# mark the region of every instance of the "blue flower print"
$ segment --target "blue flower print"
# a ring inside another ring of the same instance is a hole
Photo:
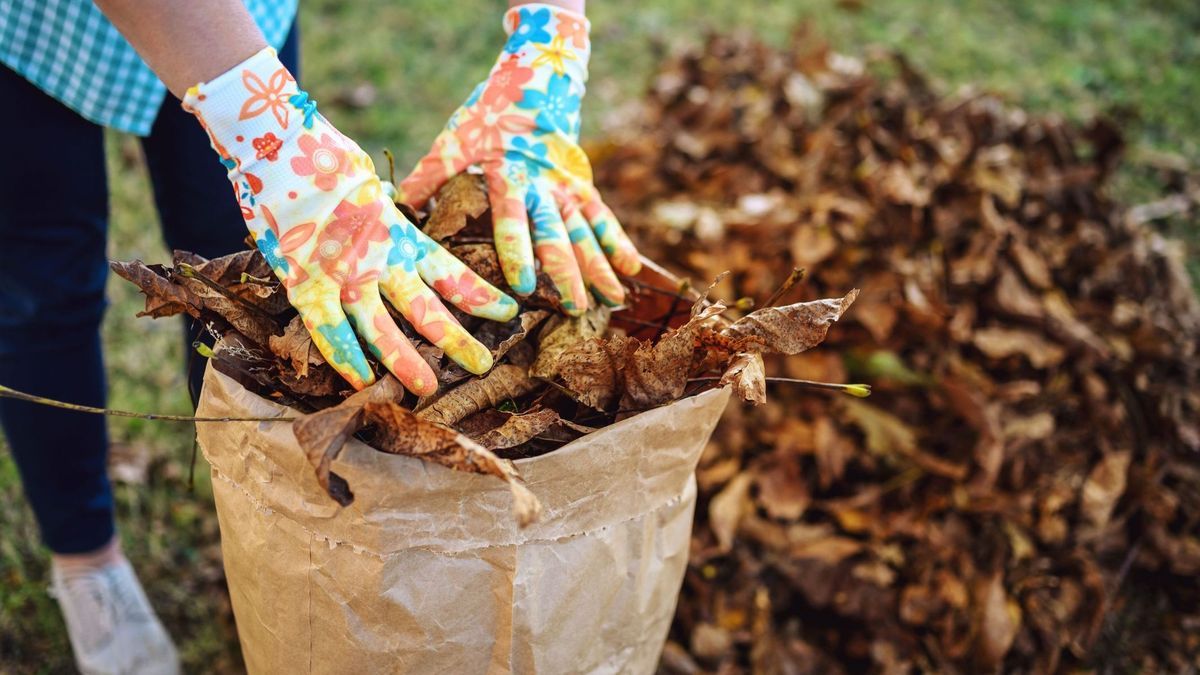
[[[358,346],[357,338],[350,324],[346,319],[342,319],[340,323],[333,325],[322,325],[318,327],[318,331],[328,342],[332,348],[331,359],[334,365],[349,366],[355,370],[361,380],[365,382],[371,380],[373,376],[369,367]]]
[[[313,126],[315,116],[317,112],[317,105],[315,101],[310,99],[307,92],[300,90],[289,98],[289,103],[301,113],[303,119],[302,123],[305,129],[311,130]]]
[[[268,228],[256,242],[257,247],[270,267],[280,276],[285,277],[290,273],[289,264],[286,258],[282,253],[279,240],[274,231]]]
[[[238,197],[239,203],[242,203],[252,208],[257,205],[257,200],[253,189],[248,180],[242,180],[238,185]]]
[[[571,80],[565,75],[554,74],[550,76],[545,93],[528,88],[517,105],[520,109],[539,110],[536,120],[537,129],[534,133],[539,135],[559,131],[569,134],[575,134],[581,101],[581,96],[571,94]]]
[[[530,189],[526,196],[526,206],[534,227],[533,237],[535,242],[561,238],[561,228],[557,226],[561,218],[552,199],[544,199],[539,189]]]
[[[511,162],[522,162],[526,165],[528,177],[538,177],[542,168],[549,169],[554,168],[547,158],[547,146],[543,143],[532,143],[522,136],[517,136],[512,139],[511,148],[505,152],[505,159]]]
[[[413,225],[407,222],[401,222],[391,226],[389,230],[390,236],[394,245],[388,256],[388,266],[394,266],[398,265],[410,272],[414,271],[417,263],[426,255],[426,249],[419,232]]]
[[[551,17],[550,11],[547,7],[532,11],[525,9],[519,10],[518,25],[506,43],[504,49],[507,53],[517,53],[527,42],[542,43],[549,43],[552,39],[550,34],[546,29]]]

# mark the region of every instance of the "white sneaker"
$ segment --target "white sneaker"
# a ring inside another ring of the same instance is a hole
[[[177,675],[180,671],[177,653],[170,638],[154,613],[129,562],[122,557],[120,561],[95,569],[64,569],[52,564],[52,593],[57,598],[65,619],[77,666],[84,675]]]

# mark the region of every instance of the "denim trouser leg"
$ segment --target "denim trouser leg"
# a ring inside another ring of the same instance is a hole
[[[0,163],[0,385],[80,405],[105,406],[106,389],[99,330],[105,306],[104,287],[107,275],[106,244],[108,201],[103,128],[90,123],[4,66],[0,66],[0,127],[9,131]],[[108,441],[104,417],[0,398],[0,421],[46,545],[57,554],[93,551],[110,540],[114,532],[112,491],[106,471]],[[142,141],[167,246],[214,257],[240,250],[247,229],[223,169],[196,119],[181,110],[178,100],[168,94],[150,135]],[[279,55],[294,74],[298,71],[295,28]],[[194,395],[198,390],[203,362],[192,364]],[[195,339],[200,327],[188,325],[188,345]]]

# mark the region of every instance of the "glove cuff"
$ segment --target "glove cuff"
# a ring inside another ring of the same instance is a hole
[[[234,178],[249,166],[264,159],[274,161],[278,152],[304,129],[311,130],[317,118],[316,104],[298,86],[293,76],[279,60],[274,49],[267,47],[209,82],[198,83],[188,89],[183,100],[183,108],[196,116],[209,135],[211,143]]]
[[[502,61],[510,56],[518,56],[521,62],[540,65],[544,63],[582,85],[587,79],[587,70],[590,53],[590,22],[582,15],[550,4],[532,3],[510,8],[504,15],[504,28],[508,38],[501,56]]]

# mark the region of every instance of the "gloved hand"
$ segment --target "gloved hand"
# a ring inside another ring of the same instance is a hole
[[[624,292],[613,270],[632,275],[641,267],[638,253],[594,187],[589,160],[578,144],[580,123],[579,106],[584,93],[590,49],[587,18],[551,5],[531,4],[509,9],[503,22],[509,38],[488,79],[478,86],[433,143],[433,147],[398,188],[398,200],[420,207],[451,177],[476,164],[485,173],[493,215],[495,244],[506,280],[517,294],[529,294],[535,287],[534,252],[561,295],[565,310],[576,315],[588,307],[587,285],[601,302],[612,305],[623,303]],[[531,243],[529,220],[533,222]]]
[[[315,106],[269,47],[213,80],[190,88],[183,105],[198,117],[227,168],[249,229],[262,253],[286,288],[289,300],[296,307],[322,356],[354,386],[361,389],[375,380],[357,340],[355,329],[382,363],[411,391],[426,396],[438,388],[433,372],[396,325],[380,298],[385,297],[421,334],[470,372],[483,373],[492,366],[491,353],[456,321],[428,286],[465,312],[503,322],[517,314],[517,303],[481,278],[410,223],[387,198],[369,157],[318,113]]]

